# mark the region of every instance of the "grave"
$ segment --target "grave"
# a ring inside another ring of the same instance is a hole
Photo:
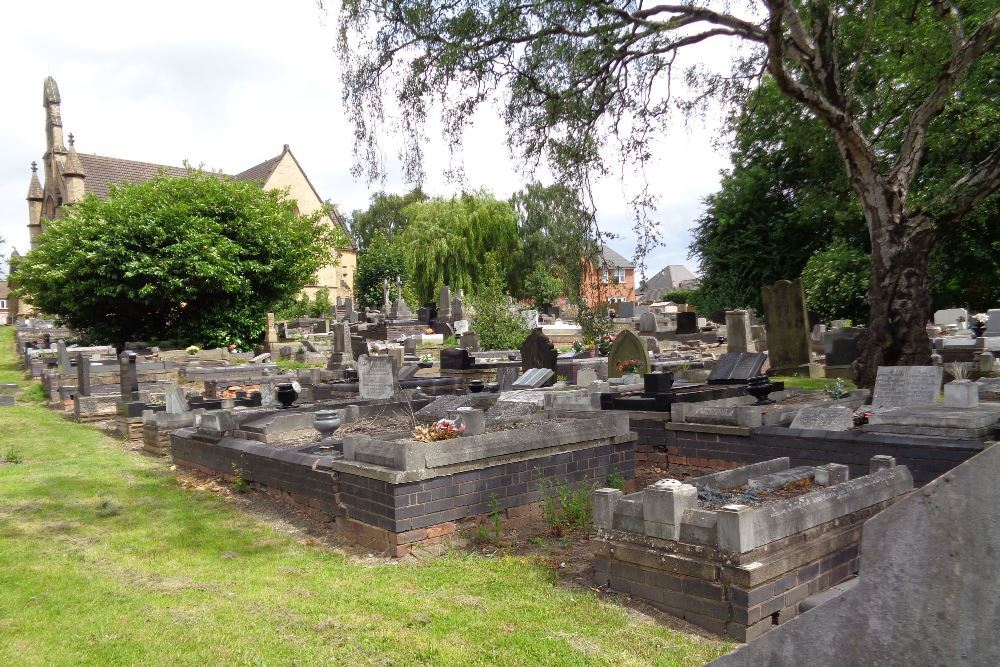
[[[473,367],[475,360],[467,349],[463,348],[443,348],[440,353],[440,370],[469,370]]]
[[[851,373],[850,367],[859,356],[859,348],[860,338],[865,329],[858,327],[842,327],[830,329],[826,332],[823,338],[825,357],[826,373],[827,377],[849,377]]]
[[[989,309],[986,313],[988,317],[987,327],[985,331],[984,335],[988,337],[996,337],[1000,336],[1000,309]]]
[[[969,318],[969,314],[967,310],[963,308],[952,308],[935,311],[933,317],[933,321],[935,325],[944,326],[954,326],[958,324],[960,318],[963,323],[967,323]]]
[[[536,327],[526,338],[520,348],[521,364],[522,372],[534,368],[542,368],[551,369],[554,375],[557,368],[558,353],[549,338],[542,332],[541,328]]]
[[[655,315],[651,312],[646,312],[639,316],[639,329],[640,333],[646,333],[655,334],[657,330],[657,323]]]
[[[943,374],[943,368],[934,366],[899,366],[895,367],[878,367],[876,381],[873,391],[872,405],[875,410],[903,407],[925,406],[934,404],[941,389]]]
[[[744,385],[752,378],[759,376],[764,363],[767,359],[767,354],[756,352],[730,352],[720,356],[712,368],[707,381],[711,385],[720,385],[739,384]]]
[[[497,367],[495,381],[498,385],[499,390],[501,392],[510,390],[513,386],[513,384],[519,376],[518,369],[512,366],[504,366],[502,365]]]
[[[530,368],[512,383],[512,389],[537,389],[554,383],[554,379],[555,375],[554,371],[548,368]]]
[[[914,486],[907,467],[872,465],[875,472],[850,480],[845,466],[831,464],[791,468],[788,458],[778,458],[680,482],[672,479],[661,480],[632,495],[609,487],[593,491],[593,520],[598,531],[595,548],[595,584],[630,594],[709,631],[740,641],[749,641],[798,614],[798,602],[851,576],[857,569],[862,522],[904,497]]]
[[[641,375],[647,373],[651,370],[648,352],[646,346],[640,338],[632,330],[625,329],[618,333],[613,342],[608,355],[608,378],[622,378],[623,372],[617,369],[617,364],[633,359],[639,363],[637,373]]]
[[[676,316],[676,334],[680,335],[691,334],[695,334],[699,333],[698,320],[697,312],[678,312]]]
[[[445,395],[436,397],[426,405],[414,413],[414,417],[418,422],[425,423],[432,423],[447,418],[450,413],[462,407],[469,407],[472,403],[472,399],[471,395],[459,394],[461,395]]]
[[[394,367],[391,359],[387,357],[364,355],[357,360],[357,367],[359,379],[359,396],[363,399],[390,399],[394,397],[397,386]]]
[[[795,429],[826,431],[846,431],[854,426],[853,411],[850,407],[836,406],[825,407],[821,406],[803,408],[798,411],[791,424],[790,428]]]
[[[727,351],[736,353],[745,352],[756,352],[756,347],[751,333],[749,312],[745,310],[726,311],[725,318],[727,342]]]
[[[811,363],[811,343],[809,335],[810,330],[801,280],[797,279],[793,281],[780,280],[772,285],[761,288],[766,321],[766,327],[771,374],[790,374],[802,372],[803,368]]]
[[[869,417],[869,423],[862,427],[863,431],[869,433],[880,433],[913,436],[927,436],[950,440],[967,440],[978,441],[996,439],[997,422],[1000,418],[1000,405],[983,403],[975,407],[964,407],[958,408],[941,405],[918,404],[920,407],[906,407],[877,411]]]

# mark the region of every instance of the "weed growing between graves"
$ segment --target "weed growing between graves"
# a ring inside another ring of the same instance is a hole
[[[615,469],[609,475],[606,481],[606,485],[608,488],[612,488],[624,491],[626,482],[624,477],[621,472]]]
[[[10,447],[3,453],[3,461],[12,464],[19,464],[23,462],[23,456],[18,449],[14,447]]]
[[[37,383],[33,383],[21,391],[18,395],[18,400],[23,403],[43,403],[47,402],[47,397],[42,386]]]
[[[795,375],[796,376],[776,376],[771,378],[772,381],[779,381],[783,382],[786,389],[797,389],[815,391],[822,391],[829,387],[833,384],[830,379],[820,378],[812,378]],[[843,389],[846,393],[857,388],[855,384],[849,380],[844,380],[843,385]]]
[[[581,529],[589,529],[591,525],[591,507],[590,502],[591,494],[596,485],[574,484],[568,481],[556,482],[550,479],[540,479],[539,484],[543,516],[554,535],[562,536]],[[540,477],[540,471],[536,469],[535,476]]]
[[[476,543],[483,544],[498,543],[502,536],[501,518],[499,498],[496,492],[491,492],[489,502],[491,510],[485,521],[477,525]]]
[[[234,463],[232,464],[233,474],[233,478],[232,485],[235,491],[242,494],[248,492],[251,488],[249,483],[245,477],[243,471]]]

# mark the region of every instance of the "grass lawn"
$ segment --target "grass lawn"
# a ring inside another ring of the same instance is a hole
[[[299,541],[234,508],[212,493],[181,488],[165,462],[129,453],[91,428],[71,423],[39,404],[0,409],[0,456],[23,457],[20,463],[0,462],[0,665],[389,665],[701,665],[730,648],[725,644],[675,632],[594,596],[560,587],[552,571],[531,559],[512,557],[487,558],[458,552],[421,564],[382,560],[362,565],[335,551]],[[0,382],[23,381],[14,364],[11,327],[0,327]]]
[[[828,388],[832,388],[837,380],[833,378],[813,378],[798,376],[777,376],[770,378],[774,381],[779,381],[784,382],[786,388],[791,389],[814,390],[819,391]],[[850,379],[844,379],[844,391],[850,391],[856,389],[856,385]]]

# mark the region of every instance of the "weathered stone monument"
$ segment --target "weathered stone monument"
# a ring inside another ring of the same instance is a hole
[[[850,407],[838,406],[816,406],[800,409],[793,420],[790,428],[797,429],[828,431],[845,431],[853,427],[853,411]]]
[[[525,340],[520,349],[522,372],[534,368],[547,368],[556,373],[558,353],[549,338],[543,333],[541,328],[535,328]]]
[[[729,352],[756,352],[756,347],[751,333],[749,312],[745,310],[726,311],[725,319],[728,343],[727,348]]]
[[[357,367],[359,378],[359,396],[363,399],[392,399],[396,392],[396,376],[392,360],[386,356],[376,356],[364,355],[357,360]]]
[[[273,354],[276,352],[276,347],[279,341],[275,321],[275,317],[274,313],[267,313],[267,332],[266,343],[267,351]]]
[[[878,367],[872,398],[872,404],[875,409],[914,407],[933,405],[941,389],[943,368],[933,366],[895,366],[895,367]]]
[[[779,280],[774,285],[761,288],[765,315],[769,357],[771,373],[778,374],[799,373],[809,369],[808,365],[811,361],[811,343],[803,288],[800,278],[793,281]]]
[[[440,293],[437,310],[437,321],[449,323],[453,320],[451,309],[451,298],[450,287],[445,285],[440,288]]]
[[[82,352],[76,353],[77,371],[77,395],[86,397],[91,395],[91,358]]]
[[[342,370],[348,366],[353,359],[351,340],[350,326],[348,322],[344,321],[333,324],[333,343],[331,355],[327,365],[327,370]]]
[[[643,375],[651,371],[648,353],[645,343],[631,330],[624,329],[615,337],[608,355],[608,378],[620,378],[624,373],[618,369],[618,364],[633,359],[638,363],[637,373]]]
[[[639,316],[639,329],[640,333],[649,334],[655,334],[657,330],[657,323],[655,315],[651,312],[646,312]]]

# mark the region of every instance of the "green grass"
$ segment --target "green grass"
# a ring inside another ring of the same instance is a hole
[[[681,634],[633,615],[588,593],[562,588],[550,569],[531,559],[508,557],[489,558],[456,552],[422,565],[384,560],[359,565],[338,552],[300,541],[249,516],[210,493],[181,488],[166,463],[127,452],[92,428],[68,422],[41,405],[0,409],[0,443],[23,456],[21,464],[0,463],[0,664],[7,665],[499,665],[701,665],[729,649],[729,645]],[[23,381],[15,368],[10,327],[0,327],[0,382]]]
[[[784,382],[786,389],[796,389],[820,391],[828,388],[832,388],[837,379],[831,378],[813,378],[798,376],[774,376],[770,380]],[[844,391],[851,391],[857,388],[855,384],[849,379],[844,379]]]
[[[326,362],[322,360],[308,361],[299,361],[292,359],[279,359],[273,360],[277,367],[282,370],[290,370],[310,368],[320,368],[325,367]]]

